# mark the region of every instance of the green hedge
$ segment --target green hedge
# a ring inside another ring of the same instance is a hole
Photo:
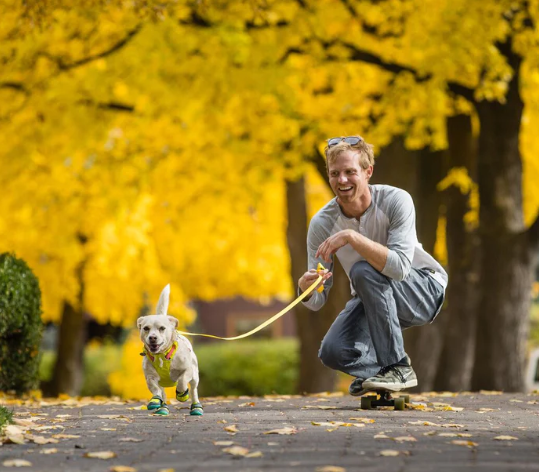
[[[38,280],[23,260],[17,258],[12,254],[5,253],[0,255],[0,391],[14,391],[18,394],[26,392],[37,387],[39,359],[39,348],[42,332],[41,309],[41,295]]]
[[[199,363],[200,376],[199,395],[204,396],[233,395],[261,395],[274,393],[283,394],[292,394],[296,392],[298,376],[299,356],[297,339],[267,340],[223,342],[217,342],[210,344],[196,344],[195,350]]]

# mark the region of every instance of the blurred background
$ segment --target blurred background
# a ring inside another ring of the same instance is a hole
[[[124,1],[48,0],[36,3],[7,0],[0,5],[0,248],[24,260],[40,281],[44,329],[40,350],[39,376],[44,394],[149,396],[141,370],[141,344],[134,326],[138,316],[152,313],[163,286],[171,283],[170,313],[180,319],[180,328],[231,337],[252,329],[295,298],[297,280],[306,269],[306,232],[309,219],[333,196],[325,178],[324,139],[358,133],[376,146],[376,164],[372,182],[404,187],[415,199],[419,240],[448,270],[450,279],[444,311],[434,324],[405,332],[406,347],[419,377],[419,390],[532,390],[539,381],[539,289],[536,259],[539,251],[539,30],[539,1],[379,0]],[[250,339],[232,342],[193,339],[201,368],[201,395],[292,393],[346,390],[351,379],[323,367],[316,356],[321,339],[350,296],[348,281],[341,268],[337,272],[328,304],[316,314],[300,307]]]

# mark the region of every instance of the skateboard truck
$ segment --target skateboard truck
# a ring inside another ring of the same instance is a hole
[[[395,393],[387,390],[371,390],[376,393],[376,397],[371,395],[372,396],[361,396],[361,409],[373,409],[381,406],[394,407],[395,410],[405,410],[405,404],[410,402],[410,395],[402,395],[397,398],[393,398],[391,394]]]

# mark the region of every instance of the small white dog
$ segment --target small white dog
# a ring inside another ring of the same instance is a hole
[[[176,386],[176,398],[180,401],[185,403],[190,397],[189,383],[191,387],[192,401],[190,415],[203,416],[203,409],[198,397],[199,372],[197,358],[188,339],[177,332],[178,320],[171,316],[167,316],[170,292],[170,285],[167,285],[161,293],[157,306],[155,315],[143,316],[137,319],[137,324],[144,347],[143,369],[148,387],[153,396],[147,406],[148,410],[155,410],[155,414],[168,415],[169,411],[166,402],[165,387]]]

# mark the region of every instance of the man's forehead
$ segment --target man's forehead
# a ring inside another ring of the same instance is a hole
[[[353,151],[348,151],[348,150],[338,155],[335,159],[328,163],[328,170],[334,170],[343,168],[347,168],[356,167],[360,165],[358,160],[359,156],[359,152]]]

